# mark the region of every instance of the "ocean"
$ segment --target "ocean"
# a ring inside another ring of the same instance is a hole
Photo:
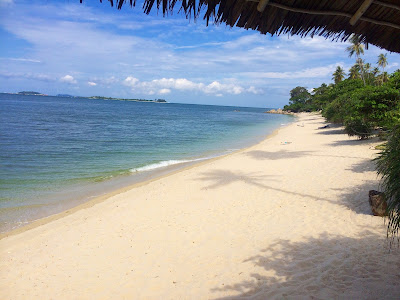
[[[266,108],[258,108],[167,103],[155,103],[79,98],[68,98],[48,96],[31,96],[0,94],[0,232],[5,232],[28,223],[36,219],[60,212],[95,197],[125,186],[157,176],[196,162],[226,154],[259,142],[274,130],[285,124],[293,121],[293,116],[265,114]]]

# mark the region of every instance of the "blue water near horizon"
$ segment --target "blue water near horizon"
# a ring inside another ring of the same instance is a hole
[[[153,103],[77,98],[70,98],[0,94],[0,232],[12,229],[35,219],[49,215],[78,204],[83,199],[87,199],[94,195],[98,195],[104,186],[112,185],[115,179],[123,179],[127,185],[134,176],[173,165],[197,161],[231,152],[258,142],[277,128],[292,121],[292,116],[265,114],[266,108],[260,108],[162,103]]]

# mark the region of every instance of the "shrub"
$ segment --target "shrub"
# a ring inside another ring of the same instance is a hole
[[[393,240],[396,235],[397,237],[400,227],[400,124],[396,125],[391,132],[384,150],[381,152],[376,160],[378,173],[382,176],[382,187],[386,196],[388,204],[388,218],[389,218],[387,235]]]
[[[361,139],[366,139],[370,137],[373,133],[372,134],[373,129],[373,125],[369,122],[366,121],[361,118],[357,117],[352,117],[345,121],[345,132],[350,136],[357,136]]]

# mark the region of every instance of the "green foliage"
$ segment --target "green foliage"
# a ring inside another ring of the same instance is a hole
[[[336,84],[343,80],[345,75],[344,70],[339,66],[337,66],[337,67],[334,73],[333,72],[332,80],[334,80],[335,84]]]
[[[364,69],[363,64],[363,60],[359,56],[364,54],[364,47],[361,42],[360,36],[354,34],[350,37],[350,41],[351,45],[346,48],[346,50],[349,54],[349,57],[352,57],[354,54],[356,57],[356,61],[360,68],[360,74],[363,81],[364,85],[366,84],[365,79]]]
[[[392,129],[387,143],[384,149],[376,160],[378,173],[382,176],[382,187],[385,193],[388,204],[388,215],[389,219],[388,226],[388,236],[393,239],[398,234],[400,227],[400,122]]]
[[[400,90],[391,87],[387,85],[381,86],[360,86],[352,82],[344,83],[340,91],[332,91],[335,99],[327,105],[323,111],[323,115],[328,121],[336,123],[344,123],[346,126],[346,131],[351,135],[357,135],[357,132],[360,132],[359,138],[366,138],[371,132],[373,128],[377,127],[388,128],[400,118],[399,106],[400,100]],[[354,127],[359,129],[350,130]],[[362,126],[365,130],[361,130]]]
[[[289,100],[290,103],[301,103],[303,104],[310,100],[311,96],[310,94],[305,87],[303,87],[297,86],[297,87],[291,90],[290,93],[291,97]]]
[[[362,81],[358,79],[353,80],[351,79],[347,79],[335,85],[326,95],[326,100],[324,108],[322,112],[323,116],[330,122],[337,123],[343,123],[350,112],[350,111],[354,111],[354,104],[352,100],[352,93],[357,90],[363,88],[364,86]]]
[[[366,86],[360,78],[353,79],[349,78],[341,81],[338,80],[341,74],[341,70],[336,70],[338,77],[335,84],[328,85],[324,84],[317,88],[310,94],[305,87],[298,86],[290,91],[290,104],[285,106],[283,110],[290,110],[294,112],[311,111],[322,111],[322,115],[330,122],[344,124],[346,132],[351,136],[357,136],[362,139],[369,138],[378,128],[385,130],[390,129],[396,122],[400,122],[400,71],[395,72],[389,76],[385,73],[380,74],[377,68],[372,69],[371,65],[367,63],[364,69],[367,84]],[[383,76],[389,77],[387,80],[378,79]],[[359,68],[356,64],[353,69],[358,72]]]
[[[397,71],[390,75],[387,84],[388,86],[393,88],[396,89],[400,89],[400,70],[397,70]]]
[[[284,110],[288,111],[289,110],[293,112],[311,111],[312,110],[311,103],[311,95],[305,87],[303,87],[297,86],[297,87],[291,90],[290,93],[289,105],[284,106]]]
[[[378,58],[377,64],[383,69],[383,73],[384,72],[384,68],[386,67],[388,63],[387,62],[387,54],[383,54],[383,53],[379,55]]]
[[[344,124],[345,126],[345,132],[350,136],[357,136],[361,139],[365,139],[369,138],[372,134],[372,130],[373,128],[372,123],[368,122],[364,120],[360,117],[350,117],[350,118],[346,120]]]
[[[357,64],[353,65],[349,70],[349,74],[348,74],[350,79],[361,79],[360,70],[360,66]]]

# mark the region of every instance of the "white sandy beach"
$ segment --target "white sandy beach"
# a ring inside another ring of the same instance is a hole
[[[376,154],[376,140],[360,141],[348,138],[338,127],[317,129],[325,124],[323,118],[317,115],[301,114],[297,122],[279,130],[277,134],[252,147],[221,158],[202,163],[156,180],[115,193],[106,199],[100,199],[38,225],[4,237],[0,241],[0,299],[231,299],[240,298],[263,299],[400,299],[400,250],[397,246],[389,251],[386,238],[386,227],[382,218],[372,216],[368,201],[368,190],[379,188],[379,182],[371,160]]]

